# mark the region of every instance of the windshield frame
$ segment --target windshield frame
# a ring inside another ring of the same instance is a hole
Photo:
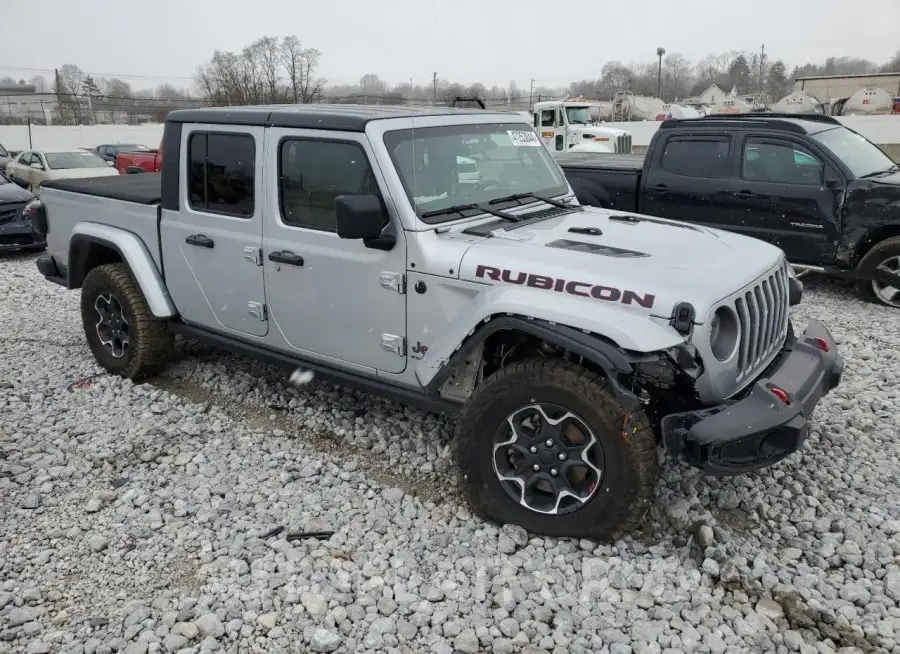
[[[872,174],[888,170],[896,164],[883,150],[859,133],[843,125],[815,132],[808,135],[817,145],[827,151],[853,179],[859,179]],[[862,171],[852,168],[844,152],[834,149],[830,141],[821,137],[830,134],[834,135],[839,133],[850,134],[852,138],[858,139],[882,155],[886,163],[885,167]]]
[[[385,151],[410,208],[418,221],[429,226],[442,225],[479,218],[487,213],[474,207],[466,211],[467,215],[454,212],[424,217],[422,213],[445,208],[441,207],[429,208],[416,203],[412,191],[407,184],[406,177],[401,171],[401,162],[397,159],[395,150],[399,143],[411,137],[422,138],[421,133],[450,132],[457,130],[461,133],[482,131],[499,135],[507,130],[528,131],[541,138],[530,121],[519,120],[519,116],[498,115],[492,120],[446,122],[435,124],[414,124],[387,128],[382,132],[379,144]],[[539,156],[558,179],[556,184],[539,188],[517,188],[510,186],[492,191],[490,196],[474,204],[487,204],[492,200],[520,192],[529,192],[537,196],[554,197],[569,194],[569,187],[565,175],[541,140],[538,145],[534,147]],[[538,199],[523,198],[492,204],[492,210],[538,203]],[[460,152],[456,157],[470,157],[471,153]],[[453,202],[451,206],[459,203]]]
[[[109,164],[101,157],[93,152],[72,150],[73,151],[55,152],[46,152],[42,153],[48,170],[67,170],[90,169],[96,168],[99,169],[108,168]],[[103,165],[89,166],[69,166],[59,167],[51,164],[51,157],[60,155],[72,157],[73,155],[82,157],[88,160],[94,159]]]
[[[2,143],[0,143],[0,156],[5,157],[11,157],[11,156],[8,150],[4,147]]]

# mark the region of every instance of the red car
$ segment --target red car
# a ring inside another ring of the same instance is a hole
[[[159,148],[155,150],[133,151],[119,151],[116,156],[116,167],[120,174],[126,174],[148,172],[160,172],[163,150],[161,141]]]

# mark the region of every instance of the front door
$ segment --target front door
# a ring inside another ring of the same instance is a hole
[[[560,131],[556,122],[557,114],[556,110],[552,109],[543,109],[538,112],[539,126],[535,126],[539,132],[543,142],[548,149],[560,151],[565,149],[564,143],[565,139],[564,132]]]
[[[268,332],[261,254],[263,217],[265,209],[263,189],[263,149],[264,127],[185,125],[182,136],[179,189],[180,212],[163,211],[160,227],[164,269],[167,286],[182,319],[186,322],[224,332],[234,332],[261,337]]]
[[[734,190],[733,219],[737,220],[749,214],[753,216],[753,224],[757,232],[749,234],[764,239],[781,248],[791,262],[813,264],[829,262],[833,257],[833,243],[837,238],[838,194],[825,186],[826,162],[803,144],[786,137],[746,136],[742,149],[739,181]]]
[[[265,231],[264,260],[267,298],[270,304],[272,327],[278,330],[289,348],[299,354],[391,373],[400,373],[406,368],[406,296],[401,285],[406,266],[406,238],[399,224],[392,226],[398,240],[390,251],[368,247],[361,241],[337,237],[334,199],[338,195],[372,193],[383,196],[383,181],[364,135],[335,133],[326,138],[321,131],[270,128],[267,154],[269,178],[278,181],[267,189],[269,206]]]

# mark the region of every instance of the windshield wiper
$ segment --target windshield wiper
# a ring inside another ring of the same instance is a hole
[[[521,199],[532,198],[560,208],[572,208],[571,205],[549,198],[537,195],[533,193],[527,192],[525,193],[518,193],[490,200],[488,204],[492,205],[510,201],[520,200]]]
[[[861,179],[873,177],[890,173],[900,170],[900,164],[895,164],[889,168],[884,170],[876,171],[869,173],[860,177]]]
[[[464,217],[463,212],[469,210],[477,210],[481,212],[493,215],[514,222],[522,221],[523,217],[497,210],[483,204],[461,204],[455,205],[442,209],[433,210],[421,213],[421,217],[425,218],[448,214],[457,213]]]

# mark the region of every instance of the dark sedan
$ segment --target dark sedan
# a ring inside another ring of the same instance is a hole
[[[46,237],[42,230],[38,230],[38,215],[42,210],[42,205],[35,195],[13,183],[6,175],[0,172],[0,251],[9,250],[40,251],[46,247]]]

